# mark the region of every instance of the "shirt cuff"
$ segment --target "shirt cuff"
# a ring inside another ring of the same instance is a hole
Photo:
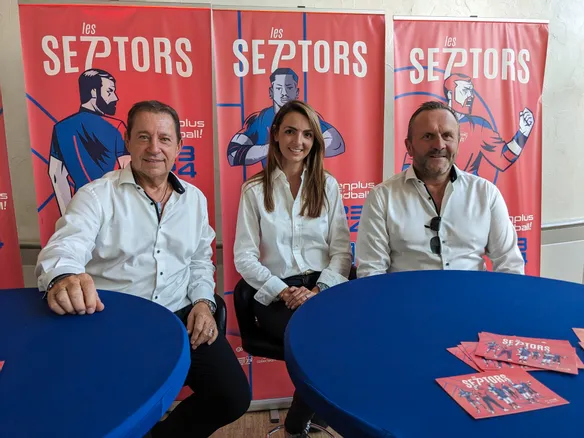
[[[193,307],[198,303],[200,302],[204,302],[209,306],[211,314],[215,314],[217,307],[215,302],[205,298],[201,298],[196,300],[192,303]]]
[[[266,306],[270,305],[272,302],[276,301],[280,292],[289,286],[276,276],[272,276],[255,294],[254,299],[260,303]]]
[[[337,285],[348,281],[349,280],[340,274],[329,269],[324,269],[318,279],[317,282],[323,283],[330,287],[336,286]]]
[[[85,270],[81,270],[77,267],[69,266],[61,266],[61,267],[53,269],[46,273],[38,277],[37,285],[38,289],[42,292],[47,291],[49,283],[54,279],[59,276],[65,274],[77,275],[81,274],[85,272]]]
[[[207,300],[216,305],[214,297],[214,291],[210,291],[205,286],[205,289],[200,288],[196,288],[193,290],[188,290],[187,295],[188,298],[191,302],[193,306],[198,302],[202,300]]]

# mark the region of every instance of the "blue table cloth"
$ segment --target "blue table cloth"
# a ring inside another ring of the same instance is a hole
[[[517,436],[528,437],[569,437],[584,436],[584,369],[577,376],[547,371],[530,372],[533,377],[571,403],[563,406],[476,421],[435,382],[436,378],[476,373],[470,367],[445,350],[464,341],[477,341],[481,331],[520,336],[569,340],[583,360],[584,355],[572,328],[584,326],[584,285],[526,276],[485,272],[423,271],[389,274],[361,279],[342,284],[318,295],[299,308],[288,325],[285,340],[285,358],[293,383],[310,406],[344,437],[374,437],[429,438],[444,437],[487,438]]]
[[[0,290],[0,360],[5,360],[4,368],[0,372],[0,437],[60,437],[142,437],[162,417],[182,387],[190,365],[190,351],[185,327],[175,315],[163,307],[143,299],[121,293],[98,291],[106,310],[92,315],[78,316],[53,314],[37,289],[19,289],[15,290]]]

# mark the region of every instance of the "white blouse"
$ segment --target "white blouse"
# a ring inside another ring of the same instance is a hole
[[[239,208],[234,249],[234,261],[236,269],[247,283],[258,291],[255,296],[256,300],[266,306],[277,299],[280,292],[288,286],[281,279],[313,271],[322,271],[318,281],[330,287],[347,281],[352,261],[349,230],[339,187],[335,178],[329,174],[326,175],[326,198],[322,213],[317,219],[300,215],[302,204],[302,191],[306,169],[302,175],[300,187],[297,198],[293,199],[287,177],[279,168],[272,173],[273,184],[274,212],[268,213],[264,206],[263,186],[261,182],[243,185]]]

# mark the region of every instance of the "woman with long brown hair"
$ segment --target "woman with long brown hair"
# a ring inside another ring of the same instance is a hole
[[[333,176],[324,170],[324,140],[317,113],[306,103],[299,101],[290,101],[279,110],[270,129],[270,140],[266,167],[243,185],[238,215],[234,252],[235,267],[249,288],[255,291],[253,309],[261,328],[275,339],[283,341],[285,329],[294,311],[320,291],[346,281],[349,275],[352,261],[349,230],[338,183]],[[295,393],[285,424],[287,436],[302,436],[313,413]]]

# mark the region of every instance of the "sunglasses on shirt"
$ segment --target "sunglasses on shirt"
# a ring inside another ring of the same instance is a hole
[[[441,243],[440,238],[438,235],[431,238],[430,243],[430,247],[433,254],[441,255]],[[437,233],[440,231],[441,221],[441,216],[436,217],[432,218],[429,226],[426,225],[426,227]]]

